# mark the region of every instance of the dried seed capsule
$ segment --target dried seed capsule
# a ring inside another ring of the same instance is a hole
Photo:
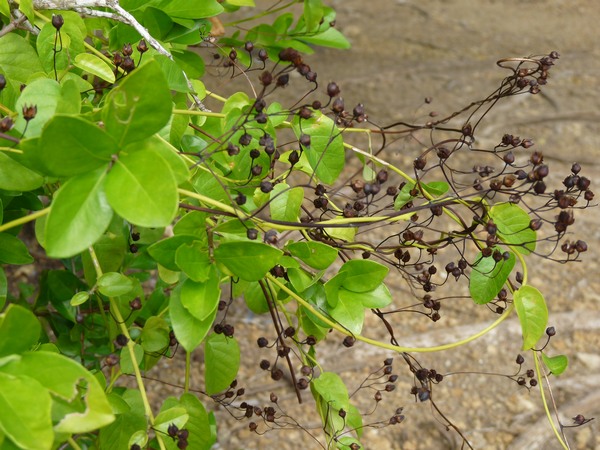
[[[64,24],[64,19],[62,15],[58,14],[54,14],[53,13],[51,22],[53,26],[56,30],[60,30]]]

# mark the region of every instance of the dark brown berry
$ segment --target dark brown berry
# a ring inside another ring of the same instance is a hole
[[[58,14],[53,14],[52,17],[51,22],[53,26],[56,30],[60,30],[64,24],[64,19],[62,15]]]

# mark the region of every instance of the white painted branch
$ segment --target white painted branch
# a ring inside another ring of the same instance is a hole
[[[172,54],[159,43],[128,11],[121,7],[118,0],[33,0],[33,8],[40,10],[46,9],[67,10],[73,10],[89,16],[102,17],[113,19],[127,24],[133,27],[143,38],[147,43],[159,53],[173,60]],[[191,94],[197,108],[204,111],[209,111],[195,94]],[[100,8],[108,8],[114,11],[115,14],[103,11],[97,11],[90,8]],[[184,71],[184,73],[189,89],[193,92],[194,88]]]

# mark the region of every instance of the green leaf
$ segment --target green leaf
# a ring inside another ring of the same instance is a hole
[[[307,32],[313,32],[317,31],[323,18],[323,7],[322,0],[306,0],[304,3],[304,7],[303,16]]]
[[[33,6],[33,0],[20,0],[19,5],[19,11],[20,11],[26,16],[28,20],[32,23],[35,21],[35,14]]]
[[[212,334],[206,339],[205,346],[205,381],[206,391],[208,395],[214,395],[228,388],[237,376],[240,362],[240,350],[237,341],[233,338],[226,337],[224,334]]]
[[[415,184],[411,182],[407,182],[398,193],[394,201],[394,209],[399,210],[408,203],[415,197],[409,193],[415,188]]]
[[[349,395],[346,387],[340,376],[332,372],[324,372],[317,378],[312,380],[311,385],[314,390],[321,396],[327,405],[337,411],[341,409],[348,409],[349,405]]]
[[[206,282],[209,278],[209,270],[212,266],[212,263],[209,257],[206,245],[202,242],[194,241],[193,243],[181,245],[176,251],[175,258],[175,262],[178,268],[186,274],[189,278],[195,282]]]
[[[389,271],[387,267],[374,261],[366,260],[350,260],[345,263],[338,273],[344,273],[346,276],[343,282],[342,286],[347,289],[354,292],[366,292],[377,288],[383,282]]]
[[[45,174],[59,177],[64,176],[68,177],[85,173],[106,165],[112,160],[112,155],[118,153],[118,148],[112,138],[97,126],[79,117],[60,115],[55,115],[47,124],[42,133],[39,149],[39,163]]]
[[[19,265],[24,264],[29,264],[33,262],[33,258],[29,253],[24,243],[18,238],[11,234],[3,231],[0,235],[0,263],[5,264],[15,264]]]
[[[434,197],[438,197],[446,193],[449,189],[449,183],[442,181],[435,181],[423,185],[423,189],[429,194]]]
[[[182,70],[176,62],[165,56],[161,55],[156,55],[155,59],[160,65],[167,82],[169,89],[179,92],[188,92],[189,90],[186,79]]]
[[[189,432],[188,443],[190,449],[205,450],[210,450],[215,442],[211,433],[208,414],[199,399],[194,394],[186,393],[180,397],[180,405],[185,408],[189,416],[186,428]]]
[[[253,7],[256,5],[255,4],[254,0],[228,0],[228,3],[232,5],[239,6],[246,6]]]
[[[98,448],[103,449],[113,448],[118,449],[126,449],[130,448],[130,439],[140,431],[145,431],[148,426],[147,420],[142,413],[144,407],[140,406],[139,410],[134,408],[126,413],[118,415],[115,421],[106,427],[100,429],[99,436],[99,444]]]
[[[304,196],[304,192],[303,188],[299,187],[290,188],[286,183],[280,183],[275,185],[273,189],[270,193],[270,201],[269,206],[272,220],[275,220],[293,222],[297,221],[300,213],[300,210]]]
[[[243,294],[244,300],[249,309],[255,314],[263,314],[269,311],[269,306],[266,300],[263,292],[258,282],[252,282],[243,290]]]
[[[157,430],[165,435],[168,435],[168,429],[171,424],[174,424],[179,429],[184,429],[189,417],[185,408],[181,407],[173,407],[161,412],[157,415],[155,419],[154,426]]]
[[[40,340],[41,327],[40,323],[31,311],[21,306],[10,303],[7,309],[0,317],[0,358],[13,354],[20,354],[32,348]]]
[[[157,39],[164,40],[164,38],[173,26],[173,22],[167,14],[156,8],[152,7],[148,7],[144,10],[143,19],[143,24],[151,35]]]
[[[250,242],[226,242],[220,244],[214,251],[214,256],[217,261],[225,266],[235,276],[247,281],[257,281],[263,278],[270,269],[278,263],[283,253],[281,250],[275,248],[262,243]]]
[[[338,273],[323,285],[326,293],[327,304],[333,308],[336,307],[339,300],[339,291],[347,275],[346,273]]]
[[[25,376],[13,376],[0,371],[0,412],[0,430],[15,444],[20,448],[40,450],[51,450],[54,438],[51,414],[51,397],[49,392],[38,382],[32,378]]]
[[[491,208],[489,212],[489,217],[493,220],[497,227],[497,234],[500,239],[507,244],[513,246],[515,250],[522,254],[526,255],[535,250],[536,244],[536,232],[530,228],[530,217],[524,210],[517,205],[512,203],[502,203]]]
[[[169,337],[170,329],[169,325],[166,320],[161,317],[156,316],[152,316],[145,323],[141,333],[141,344],[145,352],[148,353],[161,352],[169,345],[170,339]]]
[[[135,343],[133,347],[133,355],[135,358],[135,362],[132,356],[131,352],[128,346],[122,347],[120,354],[120,365],[121,371],[125,374],[129,374],[131,375],[135,373],[135,369],[139,366],[142,361],[144,357],[144,350],[142,346],[136,343]]]
[[[563,355],[557,355],[552,357],[548,357],[547,355],[542,352],[542,358],[545,365],[550,370],[553,375],[557,376],[563,373],[567,369],[568,365],[568,360],[567,356]]]
[[[55,402],[62,400],[60,412],[62,413],[53,429],[59,433],[85,433],[101,428],[114,420],[112,409],[97,378],[80,364],[63,355],[55,352],[39,351],[26,353],[17,360],[10,362],[1,369],[14,375],[23,374],[34,379],[51,392]]]
[[[338,301],[335,307],[329,310],[330,315],[334,319],[346,329],[355,335],[361,333],[364,321],[364,313],[365,309],[361,302],[356,302],[353,298],[349,298],[346,296],[340,295],[341,288],[338,292]]]
[[[111,67],[102,59],[95,55],[87,53],[80,53],[74,58],[73,64],[80,69],[86,72],[110,83],[115,83],[115,76]]]
[[[173,233],[176,235],[183,235],[196,236],[197,241],[206,242],[206,228],[205,226],[207,214],[199,211],[189,211],[173,226]]]
[[[221,291],[219,287],[219,279],[213,269],[213,274],[206,282],[196,282],[190,279],[186,280],[182,285],[180,295],[182,305],[196,318],[200,320],[205,320],[211,316],[217,307],[220,299]]]
[[[338,294],[340,300],[347,304],[351,304],[362,305],[363,308],[383,308],[389,305],[392,301],[392,297],[390,292],[386,285],[382,283],[378,287],[373,290],[360,293],[353,292],[348,290],[343,287],[339,289]]]
[[[22,165],[8,156],[4,152],[0,152],[0,189],[6,190],[25,191],[36,189],[44,184],[44,180],[41,176]]]
[[[17,111],[21,112],[24,107],[35,106],[37,111],[33,119],[26,121],[21,113],[20,113],[15,122],[15,129],[23,131],[25,137],[29,138],[36,137],[40,135],[45,124],[57,113],[63,112],[57,109],[62,94],[60,84],[54,80],[46,78],[38,78],[27,85],[23,90],[16,103],[15,107]]]
[[[185,308],[181,302],[180,294],[181,288],[179,287],[172,291],[170,298],[169,309],[170,318],[175,335],[178,341],[187,352],[191,352],[200,345],[212,327],[218,308],[215,308],[212,315],[204,320],[200,320],[195,317]]]
[[[223,12],[224,8],[215,0],[164,0],[158,7],[172,17],[192,19],[206,18],[215,16]]]
[[[134,286],[132,280],[123,274],[116,272],[109,272],[103,274],[97,281],[98,290],[104,295],[111,297],[115,297],[127,294],[128,293],[133,290]]]
[[[197,237],[192,235],[176,235],[157,242],[148,247],[148,252],[153,259],[166,268],[173,271],[180,271],[180,269],[176,263],[176,252],[179,247],[185,244],[191,244],[197,240]]]
[[[126,77],[122,83],[107,96],[102,112],[102,118],[108,133],[112,135],[121,146],[127,144],[147,138],[157,132],[167,124],[170,118],[172,109],[172,100],[167,82],[158,62],[153,60],[138,68]]]
[[[78,306],[84,303],[88,300],[90,296],[88,291],[80,291],[75,294],[70,301],[71,306]]]
[[[11,18],[10,5],[8,4],[8,0],[0,0],[0,14],[1,14],[7,18]]]
[[[294,242],[287,245],[286,248],[292,255],[300,259],[309,266],[318,270],[323,270],[329,267],[336,259],[338,255],[338,250],[326,244],[319,242]]]
[[[43,68],[47,74],[51,74],[54,79],[54,69],[59,73],[66,71],[76,58],[85,52],[84,42],[82,32],[74,21],[70,20],[72,16],[63,15],[65,20],[60,32],[60,39],[57,39],[57,32],[51,22],[47,22],[42,28],[36,39],[36,46]]]
[[[188,50],[184,50],[172,49],[172,56],[177,63],[185,72],[190,79],[196,79],[202,77],[205,71],[205,63],[202,57],[196,53]]]
[[[46,221],[45,232],[45,247],[49,256],[57,258],[71,257],[83,251],[96,242],[103,235],[111,221],[113,213],[103,189],[106,176],[106,171],[102,168],[92,172],[69,179],[59,190],[55,195],[50,213]]]
[[[548,319],[548,310],[543,296],[535,287],[524,285],[514,292],[513,299],[515,306],[521,325],[523,337],[523,350],[527,350],[534,347],[540,338],[544,335]]]
[[[0,69],[7,80],[12,80],[21,83],[27,83],[31,75],[43,71],[40,61],[36,52],[27,39],[15,33],[8,33],[0,38]]]
[[[163,227],[169,225],[174,218],[178,207],[177,183],[168,165],[157,151],[150,149],[143,149],[138,151],[132,151],[126,155],[124,150],[109,173],[106,182],[105,190],[109,203],[119,215],[133,224],[146,227]]]
[[[312,35],[304,35],[298,38],[300,41],[315,45],[326,47],[336,48],[341,49],[346,49],[350,48],[350,44],[343,34],[336,29],[331,27],[326,30],[320,33]]]
[[[292,126],[295,134],[298,139],[304,134],[311,136],[311,145],[305,149],[308,160],[318,179],[327,184],[331,184],[335,182],[340,174],[345,164],[345,153],[341,133],[334,123],[332,119],[324,115],[319,111],[313,111],[312,117],[308,119],[300,119],[300,115],[295,115],[292,121]]]
[[[470,294],[473,300],[477,304],[484,304],[488,303],[495,298],[506,282],[515,264],[515,255],[511,252],[508,260],[502,259],[497,263],[492,256],[485,257],[479,252],[476,258],[476,262],[473,266],[470,276],[469,285]],[[494,247],[494,250],[501,250]]]

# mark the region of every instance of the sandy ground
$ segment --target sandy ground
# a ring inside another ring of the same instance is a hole
[[[383,125],[398,120],[419,120],[431,109],[444,115],[494,90],[505,74],[494,63],[501,58],[558,52],[562,55],[543,94],[513,99],[497,107],[477,133],[483,146],[497,141],[505,133],[532,138],[543,152],[553,173],[565,175],[574,160],[584,164],[586,175],[596,183],[600,142],[600,27],[600,5],[593,1],[437,0],[334,0],[330,2],[338,12],[337,25],[353,43],[350,51],[320,49],[307,59],[323,84],[334,79],[341,87],[346,104],[364,103],[372,120]],[[552,353],[567,353],[571,364],[567,372],[551,382],[562,422],[569,425],[574,415],[600,416],[600,352],[600,289],[598,260],[592,256],[600,244],[600,208],[578,214],[575,232],[586,240],[591,250],[580,263],[563,265],[532,259],[530,283],[543,291],[550,309],[550,322],[559,332],[552,342]],[[475,449],[559,449],[545,418],[537,387],[529,392],[502,377],[472,374],[448,376],[434,392],[441,411],[459,427]],[[428,403],[416,403],[410,393],[412,377],[396,356],[397,387],[370,418],[374,420],[390,416],[397,407],[404,406],[405,422],[393,427],[365,430],[364,443],[368,449],[460,449],[461,441],[455,432],[447,431]],[[418,356],[420,363],[444,373],[460,371],[511,373],[517,368],[514,361],[520,347],[519,324],[515,316],[484,338],[455,350]],[[267,374],[256,367],[259,359],[271,356],[253,344],[270,327],[268,319],[240,316],[235,335],[249,337],[242,341],[244,367],[241,378],[248,391],[248,399],[266,405],[272,389],[279,394],[281,407],[306,427],[320,427],[307,394],[305,405],[297,406],[293,392],[280,383],[273,387]],[[486,327],[494,318],[486,311],[469,309],[465,316],[459,304],[437,323],[407,315],[400,338],[405,345],[434,345],[465,337]],[[219,449],[319,448],[308,435],[296,429],[268,432],[262,438],[247,432],[247,421],[236,421],[223,410],[217,409],[220,432]],[[330,344],[321,354],[325,369],[339,371],[350,386],[355,386],[391,354],[361,345],[349,350],[342,347],[340,338],[332,336]],[[597,420],[584,427],[567,431],[572,449],[600,449]],[[414,158],[400,143],[390,146],[386,158],[400,162]],[[402,278],[391,282],[400,297],[404,289]],[[373,404],[368,397],[357,401],[364,409]],[[177,383],[177,361],[168,369]],[[431,97],[434,102],[423,109],[423,98]],[[200,369],[192,382],[201,387]],[[532,359],[528,355],[524,368],[532,368]],[[562,178],[556,175],[552,182],[559,183]]]

